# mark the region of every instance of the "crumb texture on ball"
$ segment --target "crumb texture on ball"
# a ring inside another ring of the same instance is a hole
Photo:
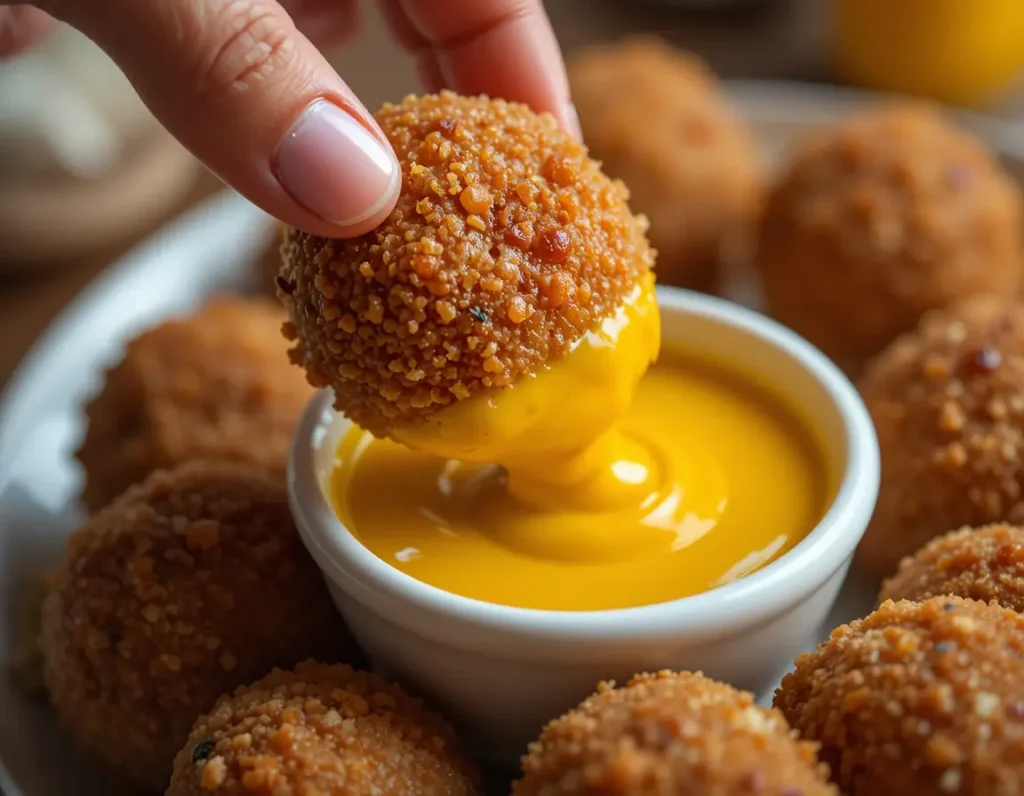
[[[763,171],[759,152],[746,125],[723,93],[718,80],[701,60],[653,36],[630,36],[616,43],[591,46],[570,60],[569,72],[574,98],[588,148],[608,175],[623,180],[629,188],[632,208],[650,218],[650,240],[658,252],[659,281],[700,290],[713,290],[719,286],[722,265],[729,246],[750,234],[763,194]]]
[[[357,671],[345,665],[327,666],[307,660],[292,671],[277,670],[250,686],[242,686],[197,720],[186,743],[177,756],[168,796],[204,796],[208,794],[272,794],[276,796],[310,796],[314,794],[343,794],[347,796],[477,796],[479,774],[445,721],[397,686],[374,674]]]
[[[294,426],[313,390],[288,362],[287,345],[281,338],[281,328],[287,317],[274,300],[216,297],[192,316],[171,320],[141,334],[129,344],[122,360],[107,372],[101,392],[86,406],[87,434],[77,454],[85,472],[84,504],[95,512],[156,469],[167,468],[198,459],[251,461],[283,475]]]
[[[896,574],[884,583],[879,601],[904,599],[918,601],[938,596],[951,595],[986,602],[994,601],[1006,608],[1024,613],[1024,528],[1002,524],[979,528],[964,528],[934,539],[914,554],[903,560]]]
[[[513,796],[554,796],[576,794],[606,794],[610,796],[743,796],[747,794],[819,796],[839,796],[827,779],[827,770],[817,762],[814,744],[797,740],[780,713],[757,706],[751,695],[697,674],[664,672],[634,676],[623,688],[606,683],[578,707],[550,723],[522,760],[523,776],[513,787]]]
[[[999,606],[941,596],[922,602],[887,602],[867,618],[836,628],[827,642],[797,660],[795,671],[785,676],[774,702],[803,738],[821,743],[820,757],[829,764],[835,781],[846,796],[950,796],[1010,796],[1023,792],[1024,776],[1024,617]]]
[[[122,781],[152,789],[165,788],[172,761],[197,716],[223,694],[268,672],[273,666],[290,666],[313,655],[331,661],[351,653],[347,636],[317,568],[302,545],[293,524],[283,482],[251,464],[195,462],[170,471],[157,471],[94,517],[73,536],[43,603],[41,641],[44,677],[54,706],[76,743]]]
[[[797,152],[786,173],[771,192],[761,222],[758,261],[768,306],[772,315],[804,336],[853,372],[899,334],[912,329],[923,313],[979,293],[1012,294],[1021,286],[1024,266],[1024,210],[1020,189],[981,142],[956,128],[931,106],[913,103],[888,103],[862,112],[830,130],[811,137]]]
[[[947,310],[929,313],[914,332],[902,336],[871,363],[860,382],[860,391],[874,421],[881,453],[882,476],[877,508],[857,552],[859,562],[880,578],[892,575],[901,559],[951,528],[1006,522],[1020,526],[1024,520],[1024,305],[979,296]]]
[[[375,117],[392,144],[402,168],[402,192],[395,210],[377,230],[352,240],[328,240],[292,230],[284,246],[279,294],[291,313],[290,336],[298,342],[292,356],[316,387],[333,386],[337,408],[367,430],[383,437],[397,421],[412,421],[482,391],[504,388],[561,356],[583,335],[613,313],[637,287],[654,260],[645,236],[646,221],[630,214],[625,186],[606,177],[580,144],[557,127],[553,118],[504,101],[442,93],[384,106]]]

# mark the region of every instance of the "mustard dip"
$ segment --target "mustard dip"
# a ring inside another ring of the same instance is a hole
[[[457,595],[508,606],[569,611],[627,608],[665,602],[700,593],[742,578],[778,558],[803,539],[823,517],[832,488],[824,455],[799,417],[783,402],[743,376],[684,353],[662,352],[659,362],[644,375],[618,427],[597,441],[586,458],[596,457],[610,468],[608,477],[579,479],[547,477],[557,467],[545,461],[531,472],[541,480],[522,489],[509,489],[522,464],[509,468],[480,462],[466,463],[416,451],[392,441],[379,440],[355,427],[341,441],[333,485],[335,508],[345,525],[377,557],[414,578]],[[552,379],[550,400],[558,403],[566,434],[572,434],[575,419],[593,416],[592,404],[614,399],[603,391],[566,395]],[[573,354],[554,368],[577,367],[582,355]]]

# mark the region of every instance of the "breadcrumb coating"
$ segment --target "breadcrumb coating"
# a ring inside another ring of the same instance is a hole
[[[129,344],[122,360],[107,372],[102,389],[85,408],[88,432],[77,454],[86,474],[82,500],[94,513],[156,469],[168,468],[197,459],[251,461],[284,476],[294,426],[314,391],[289,364],[280,330],[287,317],[275,301],[266,298],[248,299],[223,296],[214,299],[190,317],[171,320],[141,334]]]
[[[1024,528],[998,524],[980,528],[964,528],[935,539],[901,562],[898,572],[884,583],[879,601],[905,599],[919,601],[935,596],[952,595],[987,602],[995,602],[1016,612],[1024,612]]]
[[[502,389],[558,358],[620,305],[652,266],[654,254],[645,239],[646,220],[630,214],[625,186],[606,177],[581,144],[558,128],[553,118],[514,103],[443,93],[385,105],[375,117],[395,149],[403,174],[402,192],[393,214],[373,232],[353,240],[328,240],[291,230],[285,243],[279,293],[292,318],[287,335],[298,343],[291,354],[315,387],[334,387],[337,409],[377,436],[385,436],[396,421],[413,421],[482,391]]]
[[[758,260],[770,312],[853,372],[900,334],[913,328],[925,312],[980,293],[1013,294],[1020,288],[1024,274],[1024,208],[1020,189],[981,142],[954,127],[932,106],[913,103],[891,103],[872,108],[808,140],[797,152],[788,170],[769,197],[761,225]]]
[[[174,754],[182,747],[193,721],[220,696],[278,666],[290,666],[313,655],[332,661],[355,653],[318,570],[295,532],[283,481],[250,464],[194,462],[170,471],[157,471],[94,517],[72,537],[43,605],[41,639],[45,680],[53,703],[78,746],[119,779],[136,786],[162,790],[167,783]]]
[[[615,796],[839,796],[828,780],[828,770],[817,761],[813,744],[797,740],[780,713],[757,706],[751,695],[697,674],[664,672],[637,675],[621,688],[605,683],[577,708],[550,723],[523,759],[523,777],[513,787],[513,796],[553,796],[575,794]]]
[[[775,704],[806,740],[821,742],[821,758],[830,764],[834,779],[846,796],[949,796],[1017,796],[1024,788],[1024,618],[1002,607],[953,597],[938,597],[920,603],[887,601],[869,617],[835,629],[827,642],[797,660],[795,671],[785,676],[775,696]]]
[[[632,207],[650,218],[650,240],[658,252],[659,281],[709,292],[719,286],[724,255],[751,236],[763,195],[764,171],[758,149],[747,126],[722,92],[719,81],[700,59],[655,37],[633,35],[615,43],[586,48],[569,61],[569,72],[573,96],[588,147],[608,175],[623,180],[630,189]]]
[[[204,796],[208,794],[263,794],[277,796],[312,796],[334,794],[352,796],[473,796],[478,793],[479,776],[448,724],[418,700],[376,674],[357,671],[346,665],[327,666],[310,661],[299,664],[294,672],[277,670],[250,686],[244,686],[219,700],[213,711],[197,720],[187,742],[178,754],[167,796]]]
[[[995,522],[1024,523],[1024,305],[979,296],[948,310],[928,314],[915,331],[901,337],[870,364],[859,386],[876,428],[882,460],[882,476],[877,508],[857,552],[859,563],[880,578],[891,575],[902,558],[951,528],[986,525]]]

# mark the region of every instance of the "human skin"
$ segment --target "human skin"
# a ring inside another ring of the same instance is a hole
[[[359,27],[359,1],[355,0],[172,0],[163,3],[132,0],[39,0],[35,6],[0,1],[0,57],[16,55],[44,37],[56,17],[92,38],[124,71],[147,106],[167,129],[224,181],[275,218],[311,234],[337,238],[355,237],[374,228],[388,216],[397,201],[401,179],[398,163],[386,139],[368,111],[317,48],[347,38]],[[396,41],[414,54],[425,89],[435,91],[445,88],[464,94],[484,94],[524,103],[536,110],[550,112],[567,130],[579,132],[561,54],[540,0],[378,0]]]

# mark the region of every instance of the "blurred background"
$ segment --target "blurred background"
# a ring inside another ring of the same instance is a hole
[[[161,224],[216,190],[220,186],[156,126],[119,72],[85,38],[64,29],[41,48],[0,65],[0,388],[47,323],[103,268]],[[918,94],[1005,117],[1024,128],[1024,2],[1018,0],[551,0],[546,5],[559,39],[570,56],[581,47],[636,32],[655,33],[699,55],[723,78],[790,80],[846,84]],[[372,3],[366,2],[360,35],[331,58],[369,108],[418,90],[410,58],[392,45]],[[1014,29],[1016,46],[1002,44]]]

